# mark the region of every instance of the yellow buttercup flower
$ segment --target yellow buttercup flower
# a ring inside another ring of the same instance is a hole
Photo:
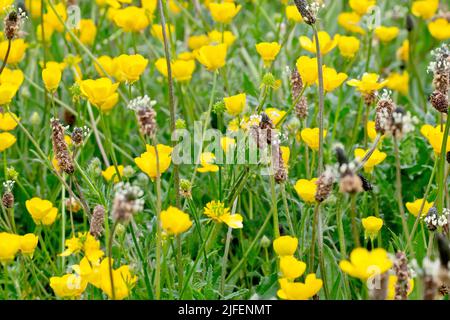
[[[405,95],[407,95],[409,91],[409,73],[406,71],[401,72],[403,73],[398,73],[394,72],[390,74],[386,80],[388,81],[386,85],[386,87],[387,87],[392,90],[397,91]]]
[[[179,59],[172,62],[171,63],[172,75],[176,81],[182,82],[186,81],[190,81],[192,79],[192,75],[195,70],[196,65],[194,60],[183,60]],[[155,63],[157,70],[166,77],[168,77],[167,63],[165,58],[159,58]]]
[[[412,13],[416,16],[426,20],[432,18],[435,14],[439,7],[439,0],[421,0],[417,1],[414,1],[412,5]]]
[[[369,121],[367,122],[367,126],[366,128],[368,136],[371,141],[374,141],[376,138],[378,134],[376,131],[375,126],[375,122],[373,121]],[[381,138],[382,138],[385,136],[383,135]]]
[[[27,11],[31,16],[34,19],[40,17],[41,11],[41,7],[42,1],[40,0],[26,0],[24,3]],[[13,0],[7,0],[4,2],[9,2],[13,3],[15,1]]]
[[[375,149],[375,150],[367,161],[364,165],[364,171],[367,173],[371,173],[376,165],[378,165],[386,159],[387,155],[386,153],[382,152],[377,149]],[[370,151],[358,148],[354,151],[355,158],[359,160],[363,159],[365,155]]]
[[[444,132],[442,131],[441,130],[441,126],[439,125],[435,127],[427,124],[422,126],[420,131],[422,135],[426,138],[431,145],[436,155],[440,155],[444,136]],[[448,139],[447,142],[446,150],[450,150],[450,139]]]
[[[98,240],[88,232],[83,233],[79,232],[76,237],[74,236],[71,238],[65,241],[66,250],[59,255],[64,257],[79,253],[84,253],[88,260],[94,262],[98,261],[100,259],[104,256],[104,252],[100,248],[100,241]]]
[[[383,225],[383,220],[379,218],[372,216],[368,216],[370,217],[364,218],[361,221],[365,231],[365,239],[370,238],[373,240],[377,235],[381,229]]]
[[[8,132],[3,132],[1,133],[0,134],[0,152],[2,152],[11,147],[16,141],[17,140],[16,137]]]
[[[233,18],[237,15],[241,8],[241,5],[236,5],[235,3],[229,2],[225,2],[221,3],[210,3],[209,6],[209,10],[213,19],[215,22],[226,23],[226,24],[231,22]]]
[[[336,38],[332,39],[329,34],[325,31],[319,31],[318,33],[319,43],[322,56],[323,55],[325,55],[335,48],[337,44],[337,42]],[[314,37],[312,40],[305,36],[301,36],[299,39],[301,47],[306,50],[312,53],[316,53],[316,45]]]
[[[145,59],[141,54],[129,55],[123,54],[118,57],[114,59],[114,62],[116,70],[116,74],[117,80],[121,81],[125,81],[130,84],[131,84],[139,80],[140,76],[144,73],[148,63],[148,59]]]
[[[348,78],[347,74],[343,73],[339,73],[333,68],[323,66],[323,70],[324,88],[325,92],[331,92],[340,86],[341,86],[344,81]]]
[[[158,24],[153,24],[151,28],[151,34],[158,39],[163,42],[164,40],[163,32],[162,30],[162,26]],[[165,31],[168,38],[170,38],[170,34],[173,34],[175,31],[175,27],[171,24],[166,24],[165,27]]]
[[[193,35],[188,38],[188,45],[189,49],[193,50],[200,49],[200,48],[209,44],[210,44],[210,37],[209,37],[206,35]]]
[[[228,47],[232,45],[235,41],[236,40],[236,36],[230,31],[226,31],[222,32],[216,30],[212,30],[212,31],[208,33],[208,36],[211,44],[218,44],[223,43],[227,45]]]
[[[30,233],[19,237],[20,249],[21,253],[25,255],[32,257],[37,246],[38,242],[38,238],[35,234]]]
[[[303,262],[298,260],[293,256],[281,256],[280,259],[280,268],[283,278],[290,279],[295,279],[301,276],[305,272],[306,268],[306,264]]]
[[[376,5],[376,0],[349,0],[349,4],[352,10],[356,12],[357,14],[362,15],[366,14],[370,8]]]
[[[220,171],[219,170],[219,166],[218,166],[214,164],[215,160],[216,159],[214,154],[210,152],[205,152],[200,155],[200,161],[201,167],[197,168],[197,171],[201,173],[214,172]]]
[[[195,62],[195,57],[193,53],[188,51],[186,51],[178,54],[177,59],[180,60],[187,61],[194,60]]]
[[[358,278],[363,281],[375,276],[383,274],[391,268],[393,264],[389,258],[387,253],[384,249],[380,248],[375,249],[370,251],[364,248],[356,248],[351,252],[350,257],[350,261],[346,260],[341,261],[339,265],[342,271],[348,274],[353,277]]]
[[[316,202],[315,196],[317,191],[317,178],[314,178],[310,180],[304,179],[299,179],[296,183],[294,187],[294,188],[299,196],[302,200],[308,203],[312,203]]]
[[[7,83],[1,83],[0,86],[0,105],[6,105],[10,103],[16,94],[18,90],[18,86]]]
[[[101,77],[105,77],[107,76],[99,66],[99,63],[102,67],[110,77],[116,74],[116,65],[113,58],[109,56],[104,55],[97,58],[98,64],[97,63],[93,63],[96,70]]]
[[[146,145],[146,152],[140,155],[140,157],[135,158],[135,162],[138,167],[152,179],[155,179],[157,176],[157,159],[155,150],[155,146]],[[171,154],[174,148],[161,144],[157,144],[156,149],[158,154],[159,166],[159,173],[161,174],[167,171],[170,166],[171,162]]]
[[[139,32],[145,29],[150,23],[147,15],[145,9],[134,6],[128,6],[123,9],[119,9],[114,15],[113,20],[115,24],[119,27],[125,32]]]
[[[109,269],[109,259],[105,258],[101,263],[99,270],[100,276],[100,287],[103,292],[111,299],[122,300],[128,297],[132,288],[133,288],[137,281],[137,276],[132,275],[131,271],[129,266],[125,265],[122,266],[117,269],[112,270],[112,284],[111,281],[111,277]],[[113,283],[114,289],[114,296],[113,294],[112,285]]]
[[[374,73],[364,73],[361,80],[353,79],[348,81],[347,83],[348,85],[356,87],[358,91],[365,94],[369,94],[373,92],[381,89],[386,85],[388,81],[386,80],[379,82],[378,83],[379,77],[379,75]]]
[[[338,24],[348,31],[361,34],[365,34],[365,30],[359,25],[361,18],[361,16],[354,12],[343,12],[338,15]]]
[[[398,35],[400,31],[401,30],[397,27],[392,27],[380,26],[376,28],[375,29],[375,34],[377,38],[381,41],[385,43],[387,43],[395,39]]]
[[[232,149],[236,147],[236,143],[235,139],[227,137],[222,137],[220,140],[221,147],[224,152],[226,153]]]
[[[406,207],[409,213],[416,217],[419,215],[421,208],[423,204],[423,207],[421,214],[421,218],[427,215],[432,206],[433,208],[434,202],[428,202],[426,199],[422,198],[423,199],[418,199],[412,202],[406,202]]]
[[[106,179],[104,180],[110,181],[114,178],[113,182],[116,183],[117,183],[120,181],[118,175],[117,177],[117,172],[115,167],[113,164],[103,171],[102,172],[102,176]],[[124,165],[118,165],[117,167],[117,171],[118,169],[120,175],[123,176]]]
[[[44,23],[42,24],[37,25],[36,30],[36,36],[38,41],[42,42],[42,28],[44,28],[44,39],[46,43],[47,46],[49,46],[51,42],[52,37],[55,31],[54,27],[44,20]]]
[[[281,257],[288,256],[293,256],[297,248],[298,244],[298,239],[294,237],[290,236],[281,236],[279,237],[273,241],[273,247],[276,254]]]
[[[398,59],[402,60],[407,62],[409,59],[409,42],[408,40],[404,40],[401,47],[398,49],[396,54],[397,54]]]
[[[58,32],[63,32],[64,30],[64,24],[59,20],[62,20],[62,22],[66,22],[67,18],[67,9],[64,3],[60,2],[54,6],[55,10],[55,12],[53,9],[49,8],[48,12],[44,14],[44,15],[43,19],[45,24],[47,24],[52,27],[52,29]]]
[[[157,5],[157,0],[141,0],[141,4],[142,8],[146,9],[148,14],[151,16],[152,16],[156,9],[158,4]]]
[[[299,23],[303,22],[303,19],[300,13],[295,5],[289,5],[288,7],[287,5],[285,11],[287,19]]]
[[[244,110],[246,103],[246,95],[245,93],[241,93],[233,96],[227,97],[223,99],[225,104],[226,109],[229,114],[233,116],[236,116],[240,114]]]
[[[230,228],[234,229],[238,229],[243,228],[243,217],[239,214],[231,214],[230,209],[226,207],[222,202],[218,201],[212,201],[207,203],[204,209],[204,214],[214,221],[227,224]]]
[[[274,126],[277,126],[281,120],[285,116],[286,112],[278,109],[276,108],[266,108],[264,112],[265,112],[272,122]]]
[[[95,80],[89,79],[80,82],[80,88],[81,92],[89,101],[89,102],[100,110],[106,112],[111,110],[117,103],[119,99],[118,93],[116,92],[119,85],[119,83],[114,83],[108,78],[102,78]]]
[[[72,298],[79,297],[85,290],[87,286],[87,282],[77,275],[73,274],[67,274],[61,277],[50,277],[50,286],[53,290],[56,296],[63,298]]]
[[[443,18],[438,18],[428,24],[428,29],[430,33],[435,39],[440,40],[446,40],[450,38],[450,23],[447,19]]]
[[[286,146],[280,146],[280,151],[281,149],[283,163],[286,168],[290,167],[289,166],[290,152],[290,148]]]
[[[341,55],[346,58],[353,58],[359,50],[360,46],[360,41],[358,38],[351,36],[340,36],[336,35],[338,44],[338,48]]]
[[[312,150],[317,151],[319,150],[319,128],[306,128],[301,131],[301,137],[302,139]],[[328,131],[324,130],[323,133],[323,138],[325,138]]]
[[[318,71],[317,58],[311,58],[307,56],[300,56],[296,62],[296,66],[304,84],[307,85],[311,85],[315,83],[318,79]]]
[[[97,28],[93,20],[91,19],[81,19],[79,22],[78,27],[73,30],[74,34],[78,37],[81,42],[86,45],[92,45],[94,42],[97,32]],[[70,40],[71,42],[72,38],[69,33],[68,35],[67,33],[66,38],[69,42]]]
[[[7,68],[5,68],[0,76],[0,84],[7,83],[17,87],[18,88],[21,86],[24,80],[24,76],[23,72],[19,69],[14,69],[14,70]]]
[[[13,260],[20,249],[20,239],[17,235],[4,232],[0,232],[0,262],[3,263],[11,262]]]
[[[60,68],[52,66],[53,67],[48,67],[42,70],[42,76],[45,87],[48,91],[52,93],[56,91],[58,88],[61,81],[62,75]]]
[[[0,130],[5,131],[10,131],[15,129],[18,124],[19,120],[20,122],[20,118],[18,118],[16,114],[7,112],[3,113],[0,112]]]
[[[24,39],[14,39],[16,40],[12,40],[11,45],[10,52],[8,56],[7,63],[10,64],[16,64],[22,61],[25,56],[26,49],[28,48],[28,44],[25,43]],[[0,60],[3,60],[5,58],[8,46],[8,41],[6,40],[7,41],[2,41],[0,44]]]
[[[284,278],[279,279],[280,288],[277,292],[278,297],[282,299],[291,300],[307,300],[311,298],[317,294],[320,290],[322,288],[323,282],[321,279],[317,279],[315,274],[308,274],[305,279],[305,283],[297,282],[291,282]]]
[[[214,71],[221,68],[225,65],[226,61],[227,51],[227,44],[220,44],[218,45],[207,45],[202,47],[197,51],[195,53],[196,59],[210,71]]]
[[[53,224],[56,218],[58,210],[57,208],[53,207],[53,205],[50,201],[42,199],[37,197],[33,197],[32,199],[25,201],[25,205],[34,222],[37,224],[42,224],[47,226]]]
[[[278,54],[279,54],[281,47],[281,45],[276,42],[269,43],[267,42],[263,42],[256,44],[256,50],[263,60],[266,67],[270,65],[275,59]]]
[[[162,211],[160,215],[161,217],[161,224],[163,229],[170,235],[178,235],[185,232],[192,226],[192,222],[187,214],[175,207],[170,206],[167,210]]]
[[[395,298],[395,289],[398,279],[396,275],[389,275],[388,284],[388,291],[387,295],[386,300],[394,300]],[[407,294],[408,297],[412,292],[414,289],[414,279],[409,279]]]

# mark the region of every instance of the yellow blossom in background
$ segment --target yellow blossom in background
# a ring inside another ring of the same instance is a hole
[[[338,48],[341,55],[346,58],[353,58],[359,50],[360,46],[360,41],[358,38],[351,36],[341,36],[336,35],[338,44]]]
[[[145,9],[150,16],[152,16],[156,9],[158,4],[157,1],[159,0],[141,0],[141,7]]]
[[[65,242],[66,250],[59,255],[64,257],[79,253],[83,253],[89,260],[93,262],[97,261],[104,256],[104,252],[100,248],[100,241],[98,240],[88,232],[80,233],[76,234],[78,235],[66,240]]]
[[[426,138],[431,145],[435,153],[435,154],[439,155],[441,152],[442,145],[444,136],[444,132],[441,130],[443,130],[439,124],[435,127],[427,124],[422,126],[420,131],[422,135]],[[446,150],[450,150],[450,139],[447,139],[447,141]]]
[[[158,24],[153,24],[151,28],[151,34],[158,39],[163,42],[164,40],[162,29],[162,26]],[[175,28],[174,26],[170,24],[166,24],[165,27],[165,31],[168,38],[170,38],[170,34],[172,34],[175,32]]]
[[[17,87],[18,88],[22,85],[24,80],[24,76],[23,72],[19,69],[14,69],[14,70],[7,68],[5,68],[1,74],[0,77],[0,84],[7,83]]]
[[[356,12],[358,14],[362,16],[368,12],[370,8],[376,5],[376,0],[349,0],[349,4],[352,10]]]
[[[375,126],[375,122],[373,121],[369,121],[367,122],[367,126],[366,128],[368,136],[371,141],[374,141],[376,138],[378,134],[376,131]],[[381,138],[382,138],[385,136],[383,135]]]
[[[102,262],[99,269],[100,277],[100,287],[103,292],[111,299],[122,300],[128,297],[130,293],[131,288],[133,288],[137,281],[137,276],[132,275],[131,271],[129,266],[125,265],[122,266],[117,269],[112,269],[112,284],[111,281],[111,276],[109,270],[109,259],[105,258]],[[112,289],[114,285],[114,298]]]
[[[285,11],[287,19],[295,22],[299,23],[303,22],[303,19],[300,13],[295,5],[289,5],[288,7],[287,5]]]
[[[75,34],[83,44],[88,45],[92,45],[94,42],[97,32],[97,28],[93,20],[91,19],[81,19],[78,25],[73,31]],[[70,41],[72,40],[70,34],[67,34],[66,37],[67,40]]]
[[[280,146],[280,151],[281,149],[283,163],[286,168],[290,167],[289,166],[290,152],[290,148],[286,146]]]
[[[101,111],[106,112],[111,110],[117,103],[119,99],[118,93],[116,92],[119,85],[119,83],[114,83],[108,78],[101,78],[96,80],[89,79],[80,82],[80,89],[82,94],[88,99],[90,103],[96,107]]]
[[[443,18],[438,18],[428,24],[428,29],[430,33],[435,39],[440,40],[446,40],[450,38],[450,23],[447,19]]]
[[[368,216],[370,217],[364,218],[361,221],[365,231],[365,239],[370,238],[373,240],[377,235],[381,229],[383,225],[383,220],[379,218],[372,216]]]
[[[280,259],[280,268],[282,275],[283,278],[291,279],[295,279],[301,276],[305,272],[306,268],[306,264],[303,262],[298,260],[293,256],[281,256]]]
[[[154,146],[146,145],[146,152],[140,155],[140,157],[135,158],[135,162],[138,167],[152,179],[156,178],[158,174],[157,167],[157,158]],[[159,174],[166,172],[170,166],[171,162],[171,156],[173,148],[169,146],[161,144],[158,144],[156,147],[159,163]]]
[[[117,173],[116,169],[114,165],[112,165],[103,171],[102,172],[102,176],[106,179],[104,180],[110,181],[114,178],[113,182],[116,183],[117,183],[120,181],[118,175],[117,177]],[[124,165],[118,165],[117,167],[117,171],[118,169],[120,175],[123,176]]]
[[[0,263],[4,263],[11,262],[19,251],[20,249],[20,239],[17,235],[4,232],[0,232]]]
[[[396,54],[397,54],[398,59],[402,60],[407,62],[409,59],[409,42],[408,40],[404,40],[401,47],[398,49]]]
[[[302,200],[308,203],[312,203],[316,202],[315,196],[317,191],[317,178],[314,178],[310,180],[304,179],[299,179],[296,183],[294,187],[295,190],[299,196]]]
[[[323,55],[325,55],[335,48],[337,44],[337,42],[336,38],[331,38],[329,34],[325,31],[319,31],[318,33],[319,43],[322,56]],[[306,50],[312,53],[316,53],[316,43],[314,37],[312,40],[309,38],[305,36],[301,36],[299,39],[301,47]]]
[[[395,298],[395,289],[398,279],[396,275],[389,275],[388,284],[388,290],[386,300],[394,300]],[[408,297],[412,292],[414,289],[414,279],[409,279],[407,294]]]
[[[196,65],[194,60],[176,60],[171,63],[172,75],[174,79],[180,82],[186,81],[190,81],[192,79],[192,75],[195,70]],[[155,63],[157,70],[166,77],[168,77],[167,63],[165,58],[159,58]]]
[[[401,72],[403,73],[398,73],[394,72],[389,75],[386,80],[388,81],[386,85],[386,87],[392,90],[397,91],[405,95],[407,95],[409,91],[409,73],[406,71]]]
[[[279,53],[281,48],[281,45],[276,42],[268,43],[270,42],[262,42],[257,44],[256,45],[256,49],[258,53],[264,61],[264,64],[267,68],[274,61],[276,57]]]
[[[361,16],[354,12],[343,12],[338,15],[338,24],[346,30],[354,33],[358,33],[363,35],[365,34],[365,30],[359,25],[361,18]]]
[[[223,99],[227,111],[230,115],[235,116],[239,115],[244,110],[246,103],[246,96],[245,92],[240,94],[234,95],[235,96],[226,97]]]
[[[115,65],[117,80],[121,81],[125,81],[130,84],[131,84],[139,80],[140,77],[144,72],[148,64],[148,59],[145,59],[141,54],[129,55],[123,54],[113,60]]]
[[[187,214],[175,207],[170,206],[167,210],[162,211],[160,215],[161,219],[162,228],[170,235],[178,235],[185,232],[192,226],[192,222]]]
[[[0,134],[0,152],[2,152],[14,145],[17,139],[16,138],[16,137],[8,132],[3,132],[1,133]]]
[[[41,8],[42,0],[25,0],[24,3],[27,11],[33,19],[40,17],[41,13]],[[8,1],[12,3],[15,0],[6,0],[8,3]]]
[[[82,73],[80,65],[82,58],[79,56],[70,55],[66,55],[63,61],[67,66],[73,73],[76,81],[82,80]]]
[[[42,24],[37,25],[36,30],[36,36],[38,41],[42,42],[42,29],[44,26],[44,39],[46,43],[46,46],[49,46],[51,42],[51,40],[55,30],[53,26],[48,23],[49,22],[44,21],[44,23]]]
[[[21,253],[25,255],[32,257],[37,246],[38,242],[38,238],[35,234],[30,233],[19,237],[20,249]]]
[[[231,2],[225,2],[221,3],[210,3],[209,6],[209,10],[214,21],[217,22],[224,23],[226,24],[231,22],[233,18],[237,15],[241,8],[241,5],[236,5],[235,3]]]
[[[194,50],[199,49],[204,46],[209,44],[210,42],[210,37],[209,37],[206,35],[193,35],[188,38],[188,45],[189,49]]]
[[[347,74],[343,73],[337,73],[337,72],[334,68],[323,66],[324,88],[325,92],[331,92],[340,86],[341,86],[344,81],[348,78]]]
[[[0,130],[3,131],[10,131],[15,129],[20,119],[16,114],[7,112],[3,113],[0,112]]]
[[[322,288],[323,282],[321,279],[317,279],[315,274],[308,274],[305,279],[305,283],[297,282],[291,282],[284,278],[279,279],[280,289],[277,293],[278,297],[282,299],[291,300],[307,300],[311,298],[317,294],[320,290]]]
[[[58,210],[53,206],[52,202],[37,197],[33,197],[32,199],[26,201],[25,204],[27,210],[36,224],[51,225],[55,221]]]
[[[409,213],[416,217],[418,216],[420,212],[422,217],[426,216],[431,208],[434,204],[434,202],[428,202],[426,199],[422,198],[423,199],[418,199],[412,202],[406,202],[406,204],[405,205]],[[422,212],[421,210],[420,210],[422,206],[423,206]]]
[[[179,14],[182,10],[181,6],[182,7],[186,8],[188,7],[188,3],[187,1],[175,0],[177,1],[171,0],[167,0],[167,2],[169,9],[170,12],[175,15]]]
[[[364,165],[364,171],[367,173],[371,173],[376,165],[378,165],[386,159],[387,155],[386,153],[382,152],[377,149],[376,148],[370,157]],[[358,148],[354,150],[354,155],[357,160],[361,161],[364,157],[369,151],[370,150],[366,150]]]
[[[349,80],[347,83],[348,85],[356,87],[358,91],[365,94],[369,94],[375,91],[382,89],[386,85],[388,81],[386,80],[379,82],[378,83],[380,75],[373,73],[364,73],[361,80],[353,79]]]
[[[414,1],[411,9],[413,14],[416,16],[426,20],[432,18],[435,14],[438,9],[439,5],[439,0],[420,0],[418,1]]]
[[[102,67],[107,73],[109,76],[115,75],[116,71],[116,66],[112,57],[105,55],[98,57],[97,59],[98,63],[94,63],[94,66],[96,70],[101,77],[105,77],[107,76],[98,64],[102,65]]]
[[[75,298],[80,296],[85,290],[87,286],[87,282],[77,275],[73,274],[67,274],[61,277],[50,277],[50,286],[53,290],[56,296],[63,298]]]
[[[26,49],[27,49],[29,44],[25,43],[24,39],[14,39],[16,40],[12,40],[10,52],[8,56],[7,63],[10,64],[15,64],[21,62],[25,56]],[[7,41],[2,41],[0,44],[0,60],[3,60],[5,58],[8,46],[8,41],[6,40]]]
[[[139,32],[143,30],[148,26],[150,22],[146,13],[145,9],[134,6],[129,6],[122,9],[118,10],[115,14],[113,19],[115,24],[119,27],[125,32]]]
[[[227,45],[225,44],[214,45],[207,45],[202,47],[197,51],[195,53],[196,59],[210,71],[214,71],[221,68],[225,65],[226,61],[227,51]]]
[[[305,56],[300,56],[296,62],[296,66],[299,73],[305,85],[311,85],[315,83],[318,79],[318,71],[317,58],[312,58]]]
[[[398,35],[400,31],[401,30],[397,27],[393,27],[379,26],[380,27],[376,27],[374,32],[375,32],[376,37],[381,41],[385,43],[387,43],[395,39]]]
[[[54,6],[55,10],[55,11],[49,7],[43,18],[45,23],[51,26],[54,31],[60,32],[60,33],[64,31],[64,24],[61,22],[66,22],[67,18],[67,9],[64,3],[60,2]]]
[[[268,108],[264,110],[266,111],[265,112],[272,122],[274,126],[277,126],[284,117],[286,113],[285,111],[280,110],[276,108]]]
[[[200,161],[201,167],[197,168],[197,171],[201,173],[214,172],[220,171],[219,170],[219,166],[215,165],[214,163],[216,158],[214,154],[210,152],[205,152],[200,155]]]
[[[177,59],[180,60],[186,61],[193,60],[195,61],[195,57],[193,53],[188,51],[186,51],[178,54]]]
[[[236,38],[236,37],[231,31],[227,31],[221,32],[216,30],[212,30],[212,31],[208,33],[209,40],[211,44],[215,43],[216,44],[224,43],[225,44],[229,47],[230,46],[235,42]]]
[[[236,147],[236,143],[235,139],[227,137],[222,137],[220,140],[220,144],[223,151],[226,153],[231,150],[235,148]]]
[[[60,68],[52,66],[53,67],[48,67],[42,70],[42,77],[45,87],[48,91],[52,93],[56,91],[58,89],[62,76],[62,74]]]
[[[306,128],[302,130],[301,131],[301,137],[304,142],[308,145],[308,147],[315,151],[319,151],[319,128]],[[323,133],[323,138],[325,138],[328,131],[324,130]]]
[[[375,276],[383,274],[391,268],[393,264],[389,258],[388,254],[385,249],[379,248],[369,251],[364,248],[355,248],[350,255],[350,261],[346,260],[341,261],[339,265],[342,271],[348,274],[353,277],[357,278],[363,281]]]
[[[230,228],[234,229],[238,229],[243,228],[243,217],[239,214],[231,214],[230,209],[226,207],[222,202],[218,201],[212,201],[207,203],[204,209],[204,214],[213,220],[217,222],[227,224]]]
[[[298,244],[298,239],[294,237],[290,236],[281,236],[279,237],[273,241],[273,247],[276,254],[281,257],[288,256],[293,256],[297,248]]]
[[[8,105],[12,100],[16,94],[18,90],[18,86],[7,83],[1,83],[0,86],[0,106],[3,105]]]

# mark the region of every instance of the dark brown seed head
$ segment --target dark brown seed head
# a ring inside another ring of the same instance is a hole
[[[362,182],[362,186],[364,190],[364,191],[368,192],[373,190],[373,186],[372,185],[362,174],[358,174],[358,175]]]
[[[395,105],[393,101],[388,97],[379,100],[378,104],[377,102],[375,121],[375,128],[376,132],[380,134],[384,134],[390,128],[392,121],[392,115],[395,109]]]
[[[303,83],[301,76],[299,73],[297,68],[295,67],[291,74],[291,90],[292,96],[294,100],[300,95],[302,91],[304,86]]]
[[[13,208],[14,204],[14,196],[12,192],[8,191],[7,191],[3,194],[2,198],[2,202],[4,207],[7,208]]]
[[[445,70],[441,70],[439,69],[434,73],[433,84],[435,88],[435,89],[443,94],[447,95],[450,85],[450,73]]]
[[[448,95],[436,90],[431,94],[429,98],[430,102],[435,109],[439,112],[443,113],[447,113],[448,111],[448,103],[449,105]]]
[[[64,129],[58,119],[51,119],[52,135],[52,142],[54,154],[59,166],[65,173],[70,174],[74,173],[74,165],[73,160],[64,137]]]
[[[407,294],[409,290],[409,285],[410,287],[409,280],[410,276],[408,268],[408,261],[405,253],[401,252],[397,252],[395,261],[394,262],[394,270],[397,277],[397,282],[395,286],[395,300],[407,300]]]
[[[4,24],[4,34],[6,38],[6,39],[11,40],[17,37],[18,34],[20,30],[20,18],[17,12],[16,11],[12,11],[5,17]]]
[[[75,127],[73,131],[71,137],[72,142],[77,146],[78,146],[82,145],[83,141],[83,129],[78,127]]]
[[[357,175],[351,172],[348,173],[341,176],[340,181],[339,188],[341,193],[348,193],[352,194],[357,193],[364,191],[363,186],[363,184],[361,178]]]
[[[274,178],[276,182],[276,183],[280,184],[286,181],[287,179],[287,170],[285,165],[283,161],[282,153],[282,149],[278,146],[276,146],[276,150],[274,150],[273,162],[275,174],[274,173]]]
[[[94,236],[94,237],[98,239],[101,235],[104,229],[103,228],[105,213],[105,209],[102,205],[98,205],[94,208],[90,224],[90,234]]]
[[[315,196],[316,201],[320,203],[324,201],[328,198],[332,191],[334,182],[334,177],[331,171],[327,170],[323,172],[316,182],[317,186],[317,188]]]
[[[156,113],[154,109],[149,107],[150,108],[144,108],[137,110],[137,115],[141,133],[145,136],[152,137],[155,135],[156,131]]]
[[[365,105],[367,106],[371,106],[375,101],[376,100],[376,96],[375,92],[370,92],[372,93],[364,94],[363,96]]]
[[[315,12],[311,9],[311,5],[309,4],[307,0],[294,0],[295,4],[303,19],[307,24],[311,25],[315,24],[317,19],[316,16]]]

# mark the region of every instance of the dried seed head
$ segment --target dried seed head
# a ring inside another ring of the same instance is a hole
[[[83,129],[78,127],[75,127],[73,131],[71,137],[72,142],[77,146],[78,146],[82,145],[84,136]]]
[[[312,25],[316,23],[317,19],[317,12],[318,8],[316,8],[317,4],[314,2],[314,3],[310,5],[307,0],[294,0],[294,2],[303,19],[307,24]]]
[[[24,11],[23,11],[19,7],[18,11],[13,10],[5,17],[4,22],[4,34],[6,38],[6,39],[11,40],[18,37],[23,23],[23,19],[25,19],[26,15]]]
[[[423,300],[433,300],[435,299],[438,288],[438,286],[433,276],[429,275],[425,275],[423,279],[424,279],[424,295]]]
[[[321,175],[316,182],[317,186],[317,188],[315,196],[316,201],[320,203],[326,200],[329,196],[331,194],[334,182],[334,175],[330,168],[327,168]]]
[[[397,281],[395,287],[395,300],[407,300],[407,294],[410,288],[410,282],[409,284],[410,274],[408,268],[408,261],[405,253],[401,252],[397,252],[393,267],[397,277]]]
[[[98,205],[94,208],[90,224],[90,234],[94,236],[94,237],[98,239],[101,235],[104,229],[103,228],[105,213],[105,209],[102,205]]]
[[[297,68],[295,67],[291,73],[291,90],[292,96],[294,100],[300,95],[304,87],[302,79],[300,74],[299,73]]]
[[[64,137],[64,133],[65,129],[61,124],[58,119],[51,118],[52,136],[52,142],[54,154],[59,166],[65,173],[70,174],[74,173],[74,164]]]
[[[427,225],[427,226],[430,231],[434,231],[437,229],[438,223],[437,224],[438,218],[437,210],[435,207],[431,207],[428,212],[427,215],[424,220]]]
[[[450,74],[449,72],[445,72],[445,70],[436,70],[435,74],[434,72],[433,84],[436,90],[442,93],[447,95],[450,85]]]
[[[3,194],[2,199],[2,203],[5,208],[13,208],[14,206],[14,196],[12,192],[11,191],[7,191]]]
[[[274,178],[276,182],[276,183],[280,184],[286,181],[287,179],[287,171],[284,162],[283,163],[282,150],[278,144],[274,146],[275,147],[273,148],[278,150],[273,150],[273,159],[274,173],[275,171]]]
[[[273,123],[266,113],[262,112],[260,118],[259,125],[255,125],[251,126],[250,131],[250,135],[255,139],[257,146],[261,149],[265,149],[269,145],[271,145],[275,134],[274,127]]]
[[[339,144],[335,144],[334,148],[339,166],[341,166],[345,164],[348,164],[348,159],[345,153],[343,145]]]
[[[157,114],[153,107],[156,103],[156,101],[152,101],[146,94],[146,96],[137,98],[129,102],[128,108],[134,110],[136,113],[141,132],[142,134],[151,138],[156,134],[157,125],[156,120],[156,116]]]
[[[370,106],[375,102],[376,98],[376,94],[374,91],[363,95],[365,105],[368,106]]]
[[[373,288],[370,291],[370,299],[373,300],[385,300],[388,292],[389,277],[387,272],[385,272],[375,279],[375,276],[373,280],[373,282],[377,281],[376,286],[374,282]]]
[[[449,105],[448,95],[441,92],[437,90],[436,90],[430,95],[429,100],[433,107],[439,112],[443,113],[447,113],[448,111],[448,103]]]
[[[375,123],[375,129],[377,133],[382,134],[389,130],[391,125],[392,119],[392,114],[395,108],[395,104],[389,96],[389,95],[384,93],[382,97],[377,104],[376,110]]]
[[[368,192],[373,190],[373,186],[372,185],[363,175],[359,173],[358,175],[362,182],[362,186],[364,190],[364,191]]]
[[[112,212],[113,220],[121,223],[125,223],[129,221],[133,215],[137,213],[142,211],[144,206],[144,201],[142,197],[144,193],[138,186],[133,186],[129,183],[121,183],[116,184],[115,189],[116,191],[113,203]]]
[[[414,20],[411,14],[408,14],[406,17],[406,29],[409,33],[410,32],[414,30]]]
[[[449,268],[450,254],[450,246],[449,242],[447,238],[441,234],[438,234],[437,239],[439,252],[440,258],[441,266],[447,269]]]
[[[342,175],[340,179],[339,189],[341,193],[348,193],[352,194],[362,192],[364,191],[362,181],[360,177],[352,172]]]

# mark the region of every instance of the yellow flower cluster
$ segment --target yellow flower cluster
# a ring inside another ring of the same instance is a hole
[[[13,261],[17,253],[20,252],[25,256],[32,257],[37,246],[38,242],[38,237],[31,233],[21,236],[14,234],[4,232],[0,232],[0,263],[7,263]]]

